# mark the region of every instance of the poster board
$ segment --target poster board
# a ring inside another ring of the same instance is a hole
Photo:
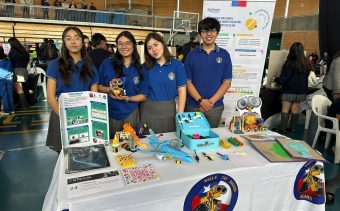
[[[280,76],[283,64],[284,64],[288,55],[289,51],[285,50],[271,50],[270,53],[270,57],[268,67],[267,80],[266,87],[272,89],[278,89],[278,87],[274,85],[276,83],[272,83],[272,81],[273,77],[277,77]]]
[[[232,84],[228,91],[224,97],[224,107],[223,116],[230,120],[235,114],[235,106],[237,100],[246,95],[250,95],[259,96],[268,43],[273,17],[276,0],[266,0],[258,1],[254,0],[246,1],[237,1],[225,0],[221,1],[205,0],[203,6],[203,18],[210,17],[216,18],[221,24],[221,29],[216,42],[218,46],[227,50],[230,54],[233,66],[233,75]]]
[[[88,92],[80,92],[62,93],[59,98],[60,120],[61,135],[62,145],[64,149],[68,147],[77,146],[77,147],[101,143],[108,145],[109,141],[109,124],[107,94],[87,91]]]

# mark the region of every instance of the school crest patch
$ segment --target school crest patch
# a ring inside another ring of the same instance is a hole
[[[134,77],[133,80],[135,84],[138,84],[140,82],[139,77]]]
[[[193,186],[186,197],[184,204],[184,211],[216,210],[223,211],[229,210],[233,210],[236,204],[238,196],[238,187],[234,179],[227,175],[223,174],[214,174],[206,177],[202,179]]]
[[[221,63],[222,62],[222,58],[221,57],[217,57],[216,60],[217,63]]]
[[[172,72],[171,71],[168,75],[168,77],[170,80],[174,80],[175,78],[175,74]]]

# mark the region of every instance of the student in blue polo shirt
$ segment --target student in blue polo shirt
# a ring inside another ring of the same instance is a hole
[[[183,113],[186,99],[186,78],[183,64],[179,61],[173,58],[165,44],[163,38],[157,33],[150,33],[146,38],[144,45],[145,63],[143,66],[147,71],[149,79],[149,95],[148,100],[141,105],[141,122],[146,124],[156,133],[170,132],[175,131],[175,126],[176,104],[175,100],[178,93],[178,111]]]
[[[47,69],[47,99],[52,109],[49,122],[49,126],[46,145],[51,147],[54,151],[60,152],[61,148],[61,140],[59,118],[59,111],[58,98],[61,93],[84,91],[91,91],[98,92],[98,83],[99,77],[96,68],[92,65],[90,65],[90,61],[85,48],[83,34],[79,28],[75,27],[67,27],[64,31],[62,35],[63,44],[61,50],[61,57],[50,62]]]
[[[232,75],[232,64],[229,53],[224,49],[217,46],[215,42],[216,39],[220,30],[220,23],[215,18],[207,17],[199,22],[198,31],[202,40],[202,44],[188,55],[185,61],[185,67],[187,79],[187,89],[189,94],[187,100],[186,112],[194,112],[198,111],[203,112],[209,123],[212,128],[218,127],[224,107],[223,98],[231,85]]]
[[[108,101],[110,121],[110,132],[111,138],[116,131],[121,131],[124,123],[130,123],[135,129],[140,120],[138,106],[138,102],[145,101],[148,94],[148,85],[147,74],[142,74],[142,67],[139,54],[137,50],[137,44],[133,35],[128,31],[123,31],[116,37],[116,43],[118,48],[115,58],[107,58],[102,64],[99,70],[99,92],[108,93],[110,97]],[[111,92],[113,88],[112,82],[115,78],[119,78],[122,83],[122,88],[124,88],[126,92],[126,96],[116,95]]]

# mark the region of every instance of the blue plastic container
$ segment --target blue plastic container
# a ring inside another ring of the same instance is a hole
[[[210,129],[210,126],[204,115],[200,112],[185,112],[176,115],[176,136],[181,139],[184,144],[188,149],[193,150],[208,150],[217,149],[219,146],[219,136]]]

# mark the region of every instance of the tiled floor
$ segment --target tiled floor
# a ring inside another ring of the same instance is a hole
[[[0,162],[0,211],[36,211],[41,210],[42,204],[49,185],[57,158],[57,153],[44,146],[46,138],[47,132],[49,113],[49,109],[45,101],[33,107],[28,111],[20,111],[15,114],[8,117],[0,116],[0,150],[7,150]],[[303,129],[303,120],[301,117],[301,121],[295,134],[289,135],[296,139],[306,139],[310,143],[313,137]],[[326,179],[331,178],[340,173],[340,167],[331,163],[325,165],[325,169]],[[340,210],[340,189],[335,193],[339,198],[333,206],[326,206],[326,211],[331,211]],[[312,119],[309,131],[315,131],[315,119]],[[331,159],[333,155],[331,151],[327,151],[324,157]],[[322,150],[322,144],[317,147]]]

